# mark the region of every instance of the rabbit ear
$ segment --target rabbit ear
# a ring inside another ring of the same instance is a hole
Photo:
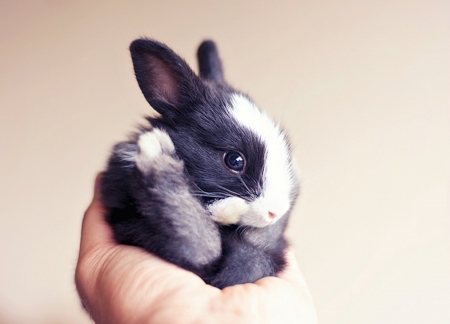
[[[207,80],[220,84],[224,84],[224,79],[221,61],[219,57],[216,45],[213,41],[208,40],[203,42],[199,47],[197,53],[199,68],[200,77]]]
[[[152,107],[162,115],[171,118],[179,110],[190,106],[189,104],[201,93],[202,83],[185,61],[164,44],[148,39],[139,39],[132,42],[130,49],[136,77],[139,85],[145,97]]]

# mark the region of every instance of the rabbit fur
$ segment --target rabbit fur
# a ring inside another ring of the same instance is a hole
[[[274,276],[284,268],[287,243],[284,235],[290,212],[298,194],[299,187],[288,139],[284,131],[254,104],[248,96],[232,88],[224,79],[222,65],[216,46],[212,41],[203,41],[198,50],[199,75],[195,74],[185,61],[166,45],[154,40],[144,38],[133,41],[130,48],[136,79],[147,101],[160,115],[156,117],[146,117],[150,125],[142,127],[126,141],[115,144],[102,178],[101,189],[103,202],[107,209],[106,221],[112,226],[115,238],[119,243],[137,246],[198,275],[208,284],[221,288],[237,284],[253,282],[267,276]]]

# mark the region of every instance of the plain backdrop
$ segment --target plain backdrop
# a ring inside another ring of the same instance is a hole
[[[290,224],[289,233],[301,266],[315,301],[321,323],[450,323],[450,279],[448,187],[450,158],[448,144],[450,72],[450,2],[445,0],[205,1],[50,1],[2,1],[0,8],[0,323],[89,323],[77,297],[73,277],[77,256],[82,215],[91,198],[94,176],[104,167],[111,145],[122,139],[152,111],[141,94],[133,74],[128,48],[130,41],[141,36],[153,37],[168,44],[196,70],[195,51],[202,39],[211,38],[218,43],[228,82],[252,96],[258,105],[283,124],[291,136],[302,177],[302,192]]]

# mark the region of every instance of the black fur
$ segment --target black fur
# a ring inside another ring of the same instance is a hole
[[[204,41],[199,47],[197,54],[199,65],[199,73],[200,77],[206,80],[209,80],[219,85],[224,83],[222,64],[218,54],[218,52],[214,42],[210,41]]]
[[[152,127],[141,130],[162,129],[169,135],[175,147],[175,152],[163,154],[143,171],[138,168],[135,161],[140,152],[138,137],[115,146],[102,180],[102,201],[110,210],[106,218],[113,229],[116,240],[120,243],[139,246],[167,260],[199,275],[209,284],[221,288],[236,284],[253,282],[263,277],[276,275],[285,265],[284,251],[287,245],[283,235],[288,219],[288,214],[273,225],[261,228],[236,225],[225,226],[216,224],[205,207],[215,200],[228,197],[231,191],[247,201],[255,200],[261,193],[266,148],[262,140],[250,131],[231,122],[226,110],[235,91],[225,83],[221,63],[214,43],[210,41],[202,43],[198,51],[200,78],[196,75],[182,59],[164,44],[148,39],[140,39],[133,42],[130,47],[137,81],[146,99],[162,117],[148,119]],[[223,153],[236,150],[246,157],[246,170],[240,177],[226,169],[222,162]],[[297,195],[294,187],[292,203]]]

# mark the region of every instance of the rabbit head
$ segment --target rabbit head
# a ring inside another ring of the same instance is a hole
[[[292,155],[287,137],[283,130],[264,113],[260,111],[248,96],[235,90],[225,82],[221,63],[215,44],[211,41],[204,41],[198,49],[199,75],[195,74],[184,60],[164,44],[148,39],[138,39],[133,42],[130,47],[135,73],[139,86],[148,102],[161,116],[148,119],[154,128],[163,129],[170,137],[174,145],[176,153],[183,162],[187,173],[192,181],[192,194],[197,196],[216,222],[223,224],[235,224],[256,227],[265,227],[276,222],[288,213],[298,193],[298,184],[292,161]]]

